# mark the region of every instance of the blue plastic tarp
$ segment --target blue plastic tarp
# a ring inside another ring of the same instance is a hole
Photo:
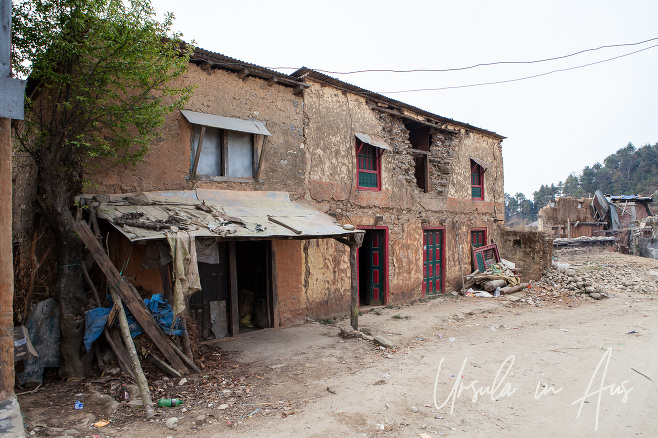
[[[144,299],[144,303],[162,330],[167,335],[181,336],[184,332],[179,318],[174,325],[173,320],[173,311],[171,306],[160,292],[159,294],[155,294],[149,299]],[[102,334],[111,310],[111,306],[106,308],[102,307],[95,308],[90,310],[85,313],[85,329],[84,344],[87,351],[90,351],[92,343]],[[130,331],[132,338],[144,332],[128,309],[124,308],[126,314]]]

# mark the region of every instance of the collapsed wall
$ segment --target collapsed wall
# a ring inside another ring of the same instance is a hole
[[[500,257],[515,263],[519,275],[524,282],[532,280],[539,280],[542,276],[544,271],[550,267],[552,262],[553,246],[552,238],[547,234],[542,232],[526,230],[518,230],[500,227],[498,244]]]

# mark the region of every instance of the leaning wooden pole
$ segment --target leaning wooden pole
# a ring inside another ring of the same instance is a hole
[[[144,374],[131,336],[126,314],[119,295],[114,288],[110,288],[113,301],[119,305],[119,322],[123,340],[129,353],[131,360],[133,373],[141,394],[147,420],[154,418],[154,410],[152,401],[148,386],[147,380]]]

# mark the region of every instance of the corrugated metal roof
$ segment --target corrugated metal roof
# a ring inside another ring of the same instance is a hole
[[[378,101],[399,108],[406,109],[439,122],[449,123],[502,140],[507,138],[494,132],[479,128],[472,125],[437,115],[405,103],[345,82],[303,66],[289,76],[302,79],[309,77],[351,92],[365,96],[373,100]]]
[[[479,165],[485,170],[492,166],[491,164],[485,161],[475,157],[470,157],[471,159],[472,160]]]
[[[360,140],[364,143],[366,143],[379,148],[387,150],[392,150],[385,142],[383,138],[375,135],[370,135],[362,133],[355,133],[354,135]]]
[[[346,236],[363,232],[355,229],[346,229],[332,218],[309,205],[299,202],[291,201],[288,192],[236,191],[198,189],[194,191],[145,192],[149,205],[137,205],[127,200],[131,195],[109,195],[109,201],[100,203],[97,209],[98,217],[107,221],[132,241],[163,239],[172,224],[181,229],[186,228],[194,237],[212,237],[232,239],[317,238]],[[146,226],[163,225],[166,229],[156,230],[132,225],[120,224],[127,219],[138,221]],[[92,202],[93,195],[79,195],[82,204]]]
[[[237,72],[243,69],[248,69],[250,75],[266,79],[271,78],[276,78],[278,83],[286,86],[293,87],[298,86],[307,87],[308,85],[303,83],[301,79],[285,74],[254,64],[246,62],[214,52],[197,47],[191,57],[189,62],[197,63],[201,61],[205,61],[210,63],[215,67],[231,71]]]
[[[263,122],[254,120],[246,120],[215,115],[191,111],[189,110],[181,110],[181,112],[189,122],[193,124],[202,125],[224,129],[262,135],[271,136],[270,132],[267,130]]]

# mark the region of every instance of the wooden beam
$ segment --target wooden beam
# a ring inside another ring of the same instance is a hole
[[[272,86],[278,82],[277,78],[275,77],[270,77],[267,81],[268,86]]]
[[[358,330],[358,317],[359,307],[358,284],[357,257],[357,246],[355,242],[350,245],[350,256],[351,278],[351,325],[354,330]]]
[[[248,76],[250,72],[249,71],[247,68],[244,68],[240,70],[237,75],[238,75],[239,78],[243,80]]]
[[[170,344],[172,348],[181,358],[185,363],[188,366],[196,373],[201,373],[202,371],[192,360],[191,358],[190,358],[179,349],[174,343],[170,341]]]
[[[303,94],[305,87],[298,85],[293,88],[293,94],[295,95],[299,95],[299,96],[303,95]]]
[[[151,363],[172,377],[179,378],[183,376],[168,364],[155,356],[151,354],[149,354],[148,358]]]
[[[272,327],[279,327],[280,321],[278,311],[278,284],[277,261],[276,240],[272,240],[270,246],[271,277],[272,287],[272,314],[273,318],[272,323]]]
[[[423,160],[424,164],[424,184],[425,184],[424,188],[424,192],[427,193],[430,191],[430,173],[429,156],[425,155]]]
[[[125,281],[102,248],[85,222],[76,222],[74,228],[106,276],[111,287],[117,290],[119,294],[141,327],[175,369],[184,374],[190,372],[169,344],[166,337],[146,307],[138,293],[130,283]]]
[[[263,136],[263,140],[256,170],[255,175],[255,180],[260,183],[260,176],[266,148],[266,145],[268,141],[268,136]]]
[[[413,148],[409,148],[409,150],[412,154],[413,155],[415,154],[420,155],[429,155],[430,153],[430,152],[418,149]]]
[[[283,227],[292,231],[297,234],[302,234],[302,231],[295,228],[279,220],[273,218],[273,216],[268,215],[268,220]]]
[[[230,286],[230,302],[231,308],[230,312],[231,316],[231,335],[234,336],[239,334],[239,318],[238,295],[237,275],[236,254],[235,241],[232,239],[229,243],[229,264]]]
[[[204,124],[201,128],[199,139],[195,152],[194,161],[191,173],[191,179],[195,179],[200,156],[202,148],[205,135],[206,126]]]

